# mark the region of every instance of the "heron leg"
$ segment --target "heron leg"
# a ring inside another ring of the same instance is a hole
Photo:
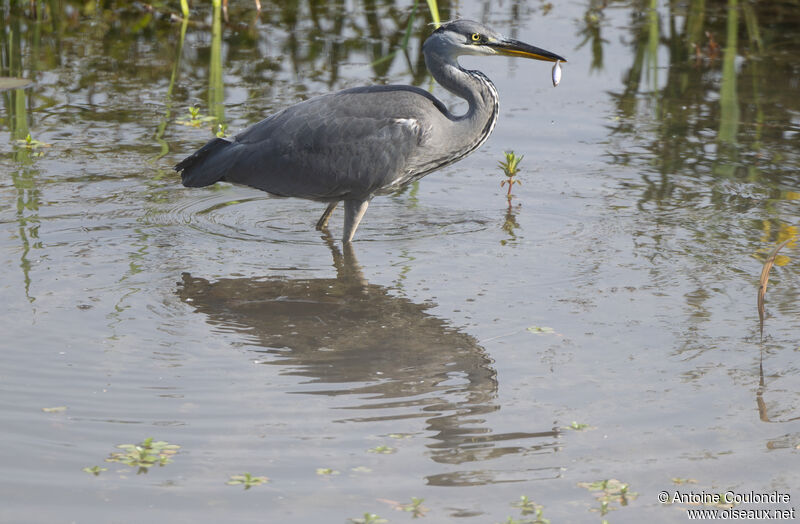
[[[321,230],[326,228],[330,217],[332,213],[337,206],[339,201],[332,201],[327,207],[323,214],[320,218],[316,224],[316,230]]]
[[[345,215],[343,237],[343,243],[350,243],[368,206],[370,200],[365,200],[361,201],[357,200],[345,200]]]

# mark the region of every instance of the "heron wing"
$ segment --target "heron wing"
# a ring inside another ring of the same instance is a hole
[[[288,108],[252,126],[236,137],[227,153],[226,167],[221,179],[231,182],[245,184],[278,195],[324,200],[353,199],[367,199],[376,191],[406,177],[411,169],[414,153],[425,140],[430,127],[426,123],[426,111],[440,112],[437,101],[425,92],[414,88],[372,88],[348,90],[315,98]]]

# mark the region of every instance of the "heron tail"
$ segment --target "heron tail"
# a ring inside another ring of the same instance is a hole
[[[222,179],[227,170],[225,165],[229,163],[233,141],[223,138],[214,138],[194,153],[177,164],[174,169],[181,174],[182,184],[187,187],[202,187],[210,185]]]

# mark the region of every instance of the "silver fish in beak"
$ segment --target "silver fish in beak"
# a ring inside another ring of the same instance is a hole
[[[557,60],[554,65],[552,69],[552,78],[553,86],[556,87],[560,83],[562,74],[562,70],[560,65],[560,61]]]

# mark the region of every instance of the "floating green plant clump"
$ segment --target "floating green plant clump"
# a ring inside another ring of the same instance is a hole
[[[406,504],[402,504],[397,508],[403,511],[408,512],[412,514],[412,518],[416,518],[423,517],[429,509],[422,505],[424,499],[412,497],[411,502]]]
[[[388,520],[382,518],[376,514],[372,513],[364,513],[363,517],[349,519],[351,523],[358,524],[383,524],[388,522]]]
[[[245,490],[250,489],[251,487],[260,485],[269,482],[268,477],[262,476],[253,476],[249,473],[244,473],[241,475],[234,475],[230,477],[226,484],[231,485],[243,485]]]
[[[522,495],[518,502],[512,503],[512,507],[519,508],[523,516],[524,515],[528,515],[534,513],[538,510],[542,509],[542,506],[530,500],[528,496]]]
[[[672,477],[670,481],[677,485],[692,484],[696,484],[698,480],[691,478]]]
[[[516,519],[509,517],[506,523],[533,524],[550,524],[550,520],[543,517],[543,506],[534,502],[527,495],[522,495],[518,501],[511,504],[514,507],[519,509],[524,518]]]
[[[201,114],[199,106],[190,106],[188,109],[189,113],[188,116],[178,120],[177,123],[188,126],[197,128],[202,127],[207,124],[215,122],[218,117],[205,115]],[[220,129],[218,127],[215,132]]]
[[[171,458],[181,446],[162,441],[156,441],[151,437],[138,444],[121,444],[116,447],[124,451],[111,453],[105,462],[118,462],[133,467],[139,467],[137,474],[147,472],[149,468],[155,465],[163,466],[172,462]]]
[[[107,468],[99,467],[101,466],[95,466],[91,467],[86,467],[82,468],[82,471],[97,476],[102,472],[107,470]]]
[[[430,509],[422,505],[425,499],[414,497],[413,496],[410,503],[401,503],[396,501],[385,499],[378,499],[378,501],[389,504],[394,510],[411,513],[413,519],[423,517]]]
[[[391,454],[396,452],[396,449],[389,446],[384,445],[380,445],[370,449],[367,451],[371,453],[384,454]]]
[[[42,147],[50,147],[51,145],[32,138],[31,134],[29,132],[24,139],[20,139],[16,141],[17,144],[31,149],[36,149]]]
[[[528,518],[519,518],[508,517],[506,521],[497,524],[550,524],[550,520],[539,516],[537,516],[535,520]],[[541,513],[541,510],[538,512]]]
[[[579,423],[575,421],[574,421],[568,426],[566,426],[562,429],[565,429],[577,431],[583,431],[588,430],[595,429],[594,427],[584,423]]]
[[[603,515],[616,508],[610,505],[613,502],[617,502],[622,506],[626,506],[630,501],[635,499],[639,494],[629,491],[629,485],[618,480],[614,479],[601,480],[603,481],[577,483],[578,485],[591,491],[600,503],[600,508],[593,508],[592,511],[598,511]]]
[[[42,148],[47,148],[52,146],[50,144],[34,139],[29,132],[24,139],[19,139],[15,141],[16,145],[28,150],[35,151],[32,155],[38,157],[42,155],[42,151],[36,151]]]

